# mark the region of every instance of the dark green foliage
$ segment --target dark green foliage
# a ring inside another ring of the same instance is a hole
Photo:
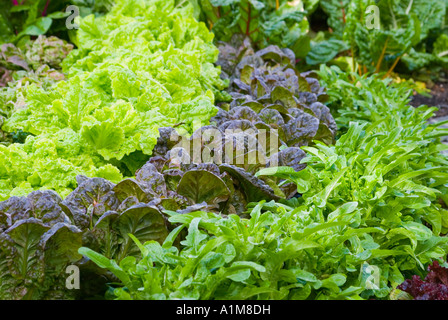
[[[386,72],[388,76],[401,61],[400,70],[409,72],[421,70],[427,68],[436,71],[447,67],[446,54],[447,47],[445,42],[447,2],[437,0],[423,0],[403,1],[383,0],[379,1],[369,0],[320,0],[320,5],[328,17],[328,24],[333,32],[325,34],[324,39],[317,39],[316,42],[312,41],[311,51],[307,57],[307,62],[312,64],[325,63],[334,58],[336,54],[345,51],[350,48],[349,56],[360,65],[351,67],[355,70],[359,67],[359,72],[364,73],[369,72],[373,73]],[[339,41],[345,41],[345,46]]]
[[[230,41],[233,35],[238,34],[249,37],[254,43],[256,48],[261,49],[271,45],[277,45],[281,47],[289,48],[294,52],[296,56],[301,58],[305,57],[309,50],[310,44],[310,39],[308,35],[308,22],[306,19],[307,12],[303,6],[302,2],[292,2],[285,0],[278,0],[278,7],[275,1],[235,0],[198,0],[198,4],[202,11],[202,17],[210,26],[218,41]]]

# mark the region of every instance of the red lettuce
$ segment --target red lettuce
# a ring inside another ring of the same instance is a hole
[[[428,267],[428,274],[423,281],[419,275],[415,275],[410,279],[405,280],[402,284],[397,287],[399,289],[406,292],[412,296],[416,300],[448,300],[448,268],[443,267],[439,265],[439,264],[436,260],[433,264]]]

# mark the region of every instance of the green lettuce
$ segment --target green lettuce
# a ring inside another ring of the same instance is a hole
[[[146,0],[122,1],[117,2],[110,12],[103,17],[87,16],[79,21],[80,28],[77,34],[78,49],[71,52],[63,62],[63,70],[69,80],[59,82],[49,89],[31,85],[27,90],[27,106],[14,112],[4,125],[3,130],[12,132],[18,130],[32,134],[23,145],[15,145],[0,149],[0,158],[5,159],[0,168],[0,199],[5,199],[13,193],[21,195],[42,188],[55,190],[62,195],[76,187],[76,175],[81,174],[105,178],[115,182],[121,180],[123,175],[132,176],[136,161],[144,161],[144,155],[150,156],[157,141],[159,127],[175,126],[180,133],[191,134],[194,128],[208,124],[210,118],[218,112],[214,101],[226,101],[230,97],[223,91],[228,82],[220,79],[220,69],[212,65],[218,59],[218,50],[213,44],[213,35],[205,26],[194,19],[192,5],[176,6],[174,1]],[[15,153],[20,155],[12,160]]]
[[[15,110],[25,108],[27,104],[27,88],[33,84],[42,88],[49,89],[56,82],[65,79],[64,75],[61,71],[61,62],[74,47],[65,41],[53,36],[49,37],[39,36],[36,40],[28,42],[25,47],[21,49],[10,43],[4,44],[0,47],[0,143],[6,145],[16,142],[23,143],[28,134],[20,130],[11,133],[3,131],[3,125],[6,119],[10,117]]]

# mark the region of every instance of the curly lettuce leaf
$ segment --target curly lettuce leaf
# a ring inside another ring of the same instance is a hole
[[[175,1],[121,1],[116,2],[110,13],[98,18],[92,15],[80,19],[77,40],[78,49],[72,51],[62,64],[68,80],[58,82],[50,88],[42,88],[32,85],[26,89],[26,106],[14,112],[4,125],[3,130],[11,132],[19,130],[32,134],[24,146],[16,145],[0,150],[0,157],[6,160],[0,168],[1,198],[7,198],[11,193],[23,194],[32,189],[49,188],[65,195],[75,188],[76,175],[99,176],[116,182],[135,167],[136,156],[141,163],[141,155],[151,156],[159,135],[158,128],[173,126],[182,134],[191,134],[195,128],[206,125],[217,112],[215,101],[229,99],[228,93],[223,92],[229,82],[220,79],[221,70],[213,65],[218,57],[218,50],[213,43],[214,36],[205,25],[194,19],[192,5],[176,6]],[[17,161],[12,158],[11,152],[20,154]]]

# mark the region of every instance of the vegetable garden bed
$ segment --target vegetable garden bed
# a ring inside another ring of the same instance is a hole
[[[448,67],[447,1],[302,0],[298,1],[202,0],[26,1],[10,1],[0,14],[0,300],[106,299],[157,300],[189,299],[200,300],[411,300],[448,300],[448,178],[446,101],[448,97],[443,79]]]

